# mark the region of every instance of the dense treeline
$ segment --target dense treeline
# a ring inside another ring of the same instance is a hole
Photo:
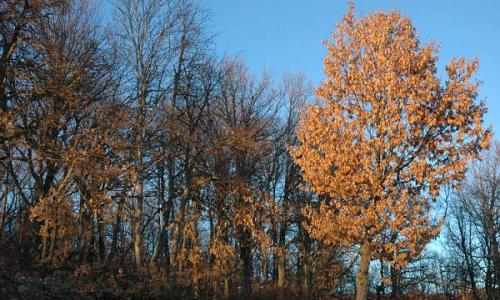
[[[195,0],[115,0],[111,25],[105,26],[98,21],[96,7],[87,0],[0,0],[0,268],[3,282],[15,282],[21,274],[41,277],[58,274],[57,280],[71,282],[80,293],[103,298],[225,298],[266,295],[318,299],[353,295],[356,291],[355,276],[358,269],[358,245],[325,242],[311,233],[305,208],[316,209],[326,196],[309,191],[301,170],[290,154],[291,147],[300,145],[296,133],[300,114],[307,103],[315,103],[313,88],[302,74],[285,74],[280,81],[266,74],[254,76],[240,58],[217,55],[207,12]],[[468,177],[457,191],[451,189],[445,202],[447,209],[436,210],[436,220],[445,215],[444,238],[447,242],[440,250],[420,252],[404,266],[396,266],[387,260],[373,261],[368,284],[371,294],[381,297],[392,294],[395,298],[437,295],[451,299],[461,296],[477,299],[500,299],[500,258],[498,244],[500,237],[500,146],[494,146],[482,162],[474,163]]]

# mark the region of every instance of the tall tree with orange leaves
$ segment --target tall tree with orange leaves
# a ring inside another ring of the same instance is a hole
[[[311,208],[303,210],[309,220],[307,227],[311,235],[329,244],[359,245],[360,263],[356,278],[356,299],[368,299],[368,271],[371,259],[378,258],[389,261],[393,267],[398,268],[420,253],[429,240],[438,234],[440,222],[432,222],[430,215],[430,202],[438,199],[442,185],[454,185],[463,179],[467,163],[489,144],[491,132],[483,127],[484,104],[476,101],[480,84],[472,78],[478,69],[478,60],[454,59],[446,65],[447,80],[443,83],[436,74],[437,48],[434,44],[421,44],[411,21],[397,12],[373,14],[360,19],[354,17],[353,4],[333,35],[333,42],[327,44],[328,54],[324,61],[326,80],[315,90],[322,103],[310,106],[304,111],[297,133],[301,144],[292,150],[296,162],[301,168],[309,188],[323,199],[317,210]]]

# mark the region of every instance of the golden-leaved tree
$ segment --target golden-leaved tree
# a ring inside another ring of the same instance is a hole
[[[348,12],[333,34],[333,42],[327,44],[328,54],[324,61],[326,78],[316,91],[322,103],[310,106],[304,111],[297,133],[301,144],[292,150],[296,162],[301,168],[309,188],[322,199],[318,210],[310,208],[303,210],[309,220],[307,226],[311,235],[329,244],[359,245],[360,264],[356,279],[357,291],[356,299],[367,299],[368,266],[373,258],[388,260],[394,268],[399,268],[420,252],[429,240],[439,232],[439,222],[433,222],[430,215],[430,202],[436,199],[443,185],[454,185],[462,179],[467,162],[488,146],[491,133],[483,128],[482,118],[486,110],[484,104],[476,101],[479,85],[473,78],[478,68],[478,60],[454,59],[446,65],[447,80],[442,84],[436,73],[437,47],[433,44],[422,45],[410,20],[397,13],[376,13],[360,19],[354,18],[354,8],[351,4]]]

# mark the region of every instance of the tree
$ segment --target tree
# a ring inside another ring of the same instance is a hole
[[[272,209],[269,198],[263,187],[259,185],[263,167],[272,152],[272,145],[276,142],[278,102],[278,96],[271,84],[270,77],[265,74],[258,80],[249,73],[245,64],[240,60],[227,60],[223,63],[223,74],[219,82],[220,95],[211,110],[214,147],[214,171],[216,195],[214,206],[214,215],[218,217],[215,224],[217,234],[213,235],[212,250],[216,265],[225,263],[220,260],[232,257],[238,262],[242,292],[246,295],[250,295],[254,273],[254,262],[257,251],[265,252],[269,241],[263,230],[271,217]],[[229,251],[228,243],[232,237],[237,244],[235,252]],[[226,277],[224,285],[229,285]]]
[[[359,19],[354,18],[353,4],[333,35],[333,43],[327,44],[328,54],[324,61],[326,78],[315,91],[322,102],[308,107],[302,116],[297,133],[301,144],[293,149],[294,160],[301,168],[309,188],[323,199],[317,211],[311,208],[303,210],[309,219],[308,228],[311,235],[329,244],[339,243],[359,246],[360,263],[356,279],[356,299],[366,299],[368,291],[368,271],[370,262],[374,257],[389,261],[396,268],[401,268],[410,258],[419,254],[429,240],[439,232],[440,222],[432,222],[430,215],[430,201],[437,199],[443,184],[455,185],[463,178],[467,162],[488,145],[491,133],[483,128],[482,118],[486,110],[484,104],[476,101],[480,84],[472,79],[478,68],[478,60],[454,59],[446,65],[447,81],[443,84],[436,74],[437,47],[433,44],[421,45],[411,21],[396,12],[375,14]]]
[[[96,26],[94,7],[87,1],[16,1],[2,2],[1,39],[11,46],[3,44],[0,49],[11,52],[2,63],[7,77],[3,86],[5,111],[0,112],[0,119],[7,122],[0,125],[3,135],[0,156],[6,158],[1,165],[16,191],[5,199],[6,207],[16,207],[17,219],[7,218],[8,225],[21,229],[18,242],[13,243],[26,258],[39,257],[41,262],[52,264],[66,262],[70,256],[90,257],[82,253],[92,253],[94,246],[90,241],[95,240],[97,252],[102,255],[104,248],[104,231],[102,219],[113,186],[110,179],[120,173],[115,151],[118,144],[118,128],[123,125],[122,110],[115,104],[114,56]]]
[[[499,235],[500,225],[500,217],[498,210],[500,199],[500,149],[499,142],[494,142],[491,146],[490,150],[484,153],[483,160],[472,163],[466,179],[461,185],[459,190],[455,193],[450,206],[447,227],[447,240],[448,254],[452,259],[463,277],[462,284],[466,290],[470,290],[474,299],[480,299],[479,287],[484,284],[487,299],[497,299],[500,295],[499,283],[500,273]]]

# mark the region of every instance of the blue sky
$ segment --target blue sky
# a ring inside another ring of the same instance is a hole
[[[202,0],[203,5],[209,10],[212,16],[212,32],[216,34],[217,49],[222,53],[241,55],[254,73],[258,73],[265,69],[279,79],[283,72],[302,72],[315,84],[323,80],[322,60],[326,53],[321,41],[329,38],[335,23],[339,22],[346,11],[348,0]],[[453,56],[478,57],[480,61],[480,69],[476,77],[483,82],[479,98],[487,100],[488,112],[484,122],[500,129],[500,72],[500,59],[494,55],[500,54],[500,34],[496,32],[500,27],[500,1],[454,1],[450,0],[418,1],[401,0],[383,1],[364,0],[355,2],[356,14],[360,16],[376,11],[397,10],[412,19],[422,41],[434,41],[440,46],[439,63],[440,72],[444,70],[444,66]],[[500,133],[495,133],[497,140]]]

